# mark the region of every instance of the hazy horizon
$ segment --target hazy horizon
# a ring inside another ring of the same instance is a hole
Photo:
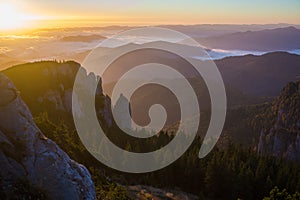
[[[168,25],[185,25],[208,24],[276,24],[280,23],[295,25],[300,25],[300,13],[298,12],[300,7],[300,2],[295,0],[281,1],[282,0],[270,1],[268,0],[263,2],[256,0],[249,2],[237,2],[233,0],[224,2],[222,1],[203,1],[189,0],[184,2],[180,1],[160,1],[156,0],[152,1],[139,1],[133,0],[125,2],[109,1],[99,1],[93,0],[81,1],[77,0],[71,1],[70,0],[57,2],[48,0],[40,1],[27,0],[22,2],[16,0],[8,1],[0,0],[0,32],[18,32],[24,30],[29,30],[43,28],[68,27],[77,27],[114,26],[112,25],[131,26]]]

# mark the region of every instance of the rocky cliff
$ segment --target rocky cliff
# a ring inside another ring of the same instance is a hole
[[[125,114],[128,112],[128,109],[130,114],[131,114],[130,104],[128,99],[122,94],[121,94],[115,104],[113,108],[114,112],[114,113],[118,113],[117,116],[114,116],[115,121],[119,123],[119,127],[126,130],[132,130],[131,118],[128,118],[128,115]],[[130,108],[127,108],[128,107]]]
[[[3,190],[6,195],[11,195],[14,185],[19,179],[26,179],[30,184],[43,190],[49,199],[79,199],[95,199],[95,189],[88,170],[83,166],[70,159],[68,155],[63,151],[51,140],[45,137],[44,135],[35,124],[28,108],[19,96],[17,90],[10,80],[0,73],[0,174]]]
[[[16,86],[21,93],[20,95],[27,105],[34,116],[39,115],[40,113],[47,112],[51,119],[61,120],[72,123],[72,92],[75,79],[81,64],[71,61],[64,62],[46,61],[39,62],[29,63],[15,66],[8,69],[3,72]],[[101,78],[96,76],[92,73],[88,74],[81,68],[87,79],[92,82],[94,81],[98,81],[98,85],[96,93],[96,109],[99,120],[105,127],[109,127],[112,125],[111,102],[108,96],[103,94]]]
[[[291,160],[300,160],[300,82],[291,82],[283,89],[280,95],[273,103],[270,112],[265,115],[266,119],[269,123],[265,123],[265,127],[261,131],[261,133],[258,148],[258,152],[261,154],[270,154],[279,157],[285,158]]]

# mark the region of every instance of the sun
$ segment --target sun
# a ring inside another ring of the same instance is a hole
[[[20,29],[26,27],[26,22],[29,18],[30,20],[30,16],[23,13],[22,13],[16,9],[13,5],[0,3],[0,32],[3,31],[15,30]]]

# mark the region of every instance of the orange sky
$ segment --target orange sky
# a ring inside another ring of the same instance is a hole
[[[121,0],[108,1],[104,0],[63,0],[58,1],[54,0],[45,0],[41,1],[31,0],[25,0],[21,1],[15,0],[6,1],[0,0],[0,30],[4,31],[20,29],[71,26],[93,26],[116,25],[147,25],[170,24],[253,24],[279,23],[300,24],[300,0],[263,0],[242,1],[230,0],[226,1],[216,0],[207,1],[199,0],[187,0],[183,1],[179,0],[154,0],[150,1],[146,0],[129,0],[125,1]]]

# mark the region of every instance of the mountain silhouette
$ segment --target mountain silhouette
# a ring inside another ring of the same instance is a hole
[[[220,36],[213,37],[203,38],[198,39],[199,43],[209,48],[215,49],[234,50],[264,51],[289,50],[300,49],[300,30],[292,26],[288,26],[290,27],[272,29],[268,29],[257,31],[250,31],[227,34]]]

